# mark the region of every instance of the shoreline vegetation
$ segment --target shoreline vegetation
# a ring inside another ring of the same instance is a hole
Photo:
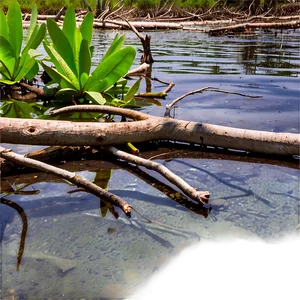
[[[196,31],[208,33],[213,35],[231,32],[241,32],[248,33],[257,28],[261,28],[265,29],[270,28],[295,29],[300,27],[300,1],[294,0],[287,1],[261,0],[226,1],[202,0],[195,1],[183,0],[170,1],[166,0],[144,0],[140,1],[128,0],[119,1],[107,0],[98,0],[94,1],[88,0],[65,1],[47,0],[19,0],[22,12],[23,22],[23,28],[28,28],[30,24],[30,7],[36,2],[38,13],[38,23],[45,23],[47,18],[51,18],[58,22],[59,24],[63,22],[65,12],[68,6],[72,5],[75,9],[76,13],[76,20],[79,25],[89,10],[94,14],[94,28],[100,29],[123,30],[132,29],[128,21],[139,31],[150,30],[183,30]],[[12,0],[2,0],[1,6],[4,11]]]

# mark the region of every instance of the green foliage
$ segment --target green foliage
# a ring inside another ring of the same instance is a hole
[[[91,44],[93,28],[93,17],[92,13],[88,13],[85,17],[80,27],[76,27],[76,20],[74,8],[70,7],[67,10],[62,29],[60,29],[56,22],[51,19],[47,19],[47,26],[51,41],[44,40],[44,47],[56,69],[50,67],[43,62],[40,63],[53,81],[59,85],[59,90],[56,94],[56,98],[65,99],[69,101],[72,99],[81,103],[85,100],[91,101],[97,104],[104,104],[106,101],[101,94],[113,86],[127,73],[133,62],[136,54],[135,49],[129,46],[122,48],[124,40],[124,36],[117,35],[99,65],[90,74],[93,48]]]
[[[40,25],[36,24],[37,14],[36,6],[33,7],[32,11],[32,15],[27,37],[24,40],[26,45],[21,52],[23,39],[22,18],[20,7],[17,1],[13,0],[9,6],[7,14],[0,10],[0,82],[5,84],[12,85],[24,78],[29,79],[33,78],[37,73],[39,69],[35,58],[40,55],[35,49],[37,48],[45,36],[46,28],[45,24]]]
[[[6,100],[2,105],[0,109],[0,113],[1,117],[18,118],[37,118],[43,115],[47,108],[43,107],[42,105],[35,102],[31,103],[19,101],[18,100],[10,99],[11,100]]]
[[[204,8],[208,8],[214,5],[217,1],[213,0],[181,0],[180,7],[187,7]]]

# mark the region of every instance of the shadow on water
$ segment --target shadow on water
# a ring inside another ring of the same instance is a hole
[[[144,216],[156,222],[149,223],[135,212],[131,219],[126,218],[121,211],[101,204],[97,197],[83,192],[74,192],[75,188],[64,182],[36,173],[29,174],[35,181],[28,186],[22,175],[2,179],[24,193],[16,193],[6,190],[5,203],[0,204],[1,259],[2,273],[2,298],[13,297],[20,299],[48,298],[89,299],[118,299],[126,297],[172,257],[191,244],[220,237],[237,237],[247,239],[258,237],[264,240],[274,240],[294,232],[299,222],[300,199],[299,194],[299,170],[272,165],[213,159],[185,159],[164,160],[165,165],[197,189],[210,191],[212,210],[204,210],[182,198],[175,187],[161,184],[166,182],[159,176],[154,175],[157,181],[148,179],[147,174],[154,176],[153,172],[140,169],[139,174],[127,168],[112,171],[106,183],[109,190],[121,196]],[[299,132],[299,30],[282,32],[278,31],[259,32],[249,35],[214,37],[188,32],[152,32],[152,51],[156,61],[153,67],[153,76],[166,80],[173,80],[176,85],[163,102],[163,106],[182,94],[208,85],[247,94],[262,95],[263,99],[250,99],[237,96],[208,93],[193,96],[180,102],[174,113],[177,118],[214,123],[229,126],[272,131]],[[94,36],[96,64],[116,33],[98,31]],[[18,272],[16,268],[20,255],[20,238],[26,222],[23,216],[27,216],[27,231],[24,249]],[[164,112],[163,107],[147,106],[143,111],[162,116]],[[135,35],[128,32],[126,43],[141,48]],[[89,170],[78,172],[89,180],[95,179],[98,173]],[[31,151],[32,147],[22,146],[12,146],[19,154]],[[160,83],[153,83],[153,89],[161,89]],[[199,270],[200,278],[206,270]],[[9,207],[14,202],[15,208]]]

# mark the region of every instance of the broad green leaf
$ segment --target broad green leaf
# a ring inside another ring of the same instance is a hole
[[[106,52],[102,59],[102,62],[114,53],[120,50],[122,47],[125,39],[125,35],[123,33],[121,36],[118,34],[117,34],[114,39],[109,48]]]
[[[83,41],[82,39],[79,55],[79,76],[84,73],[89,74],[90,74],[91,62],[91,56],[88,44],[88,41],[84,39]]]
[[[18,82],[14,80],[2,79],[0,79],[0,82],[7,85],[13,85]]]
[[[81,35],[82,33],[82,38],[87,40],[88,41],[88,45],[90,45],[92,40],[93,27],[93,23],[94,19],[93,14],[90,12],[88,12],[88,13],[85,17],[81,24],[80,29]]]
[[[26,58],[23,64],[19,66],[19,69],[14,79],[17,81],[19,81],[25,77],[28,72],[30,72],[34,65],[36,61],[36,57],[40,55],[42,55],[35,50],[31,49],[30,49],[26,56]]]
[[[59,63],[56,58],[53,54],[51,50],[48,48],[52,45],[49,43],[44,39],[43,44],[45,50],[48,55],[49,55],[49,59],[43,59],[48,61],[52,63],[53,63],[57,71],[62,74],[64,73]]]
[[[54,47],[55,48],[57,53],[61,56],[68,66],[72,71],[75,75],[77,72],[74,57],[71,44],[70,44],[68,39],[66,36],[55,21],[51,19],[47,19],[47,25],[48,31],[53,43]]]
[[[61,89],[55,94],[57,95],[55,95],[57,99],[65,100],[68,101],[73,99],[73,97],[78,95],[78,91],[74,89],[70,88],[63,88],[65,89]]]
[[[85,84],[86,84],[89,78],[88,74],[86,73],[82,73],[80,77],[81,92],[82,91],[84,91]]]
[[[60,73],[55,69],[52,68],[48,66],[42,62],[40,62],[43,68],[46,72],[51,78],[53,81],[57,83],[58,83],[61,87],[63,82],[64,83],[64,87],[67,87],[76,89],[72,84],[68,78],[61,73]]]
[[[27,37],[25,41],[27,43],[29,40],[36,26],[37,18],[37,9],[36,4],[34,4],[31,11],[30,25],[27,32]]]
[[[96,104],[102,105],[107,101],[102,97],[101,93],[95,92],[86,91],[84,95],[86,99],[91,101]]]
[[[22,20],[22,16],[21,12],[20,7],[17,0],[13,0],[9,6],[7,16],[7,20],[9,32],[9,41],[14,51],[15,56],[16,60],[18,58],[20,54],[23,37]]]
[[[89,80],[86,85],[86,90],[101,92],[105,90],[114,84],[122,77],[127,73],[133,62],[136,54],[135,48],[129,46],[125,48],[116,52],[102,62],[93,72]]]
[[[122,95],[126,94],[129,90],[129,87],[125,86],[126,87],[119,85],[115,86],[114,84],[113,86],[109,88],[109,89],[105,91],[105,96],[108,93],[114,96],[115,98],[118,95]]]
[[[0,36],[0,60],[3,66],[5,66],[5,68],[10,74],[10,76],[11,78],[14,71],[14,69],[16,60],[15,58],[14,51],[9,41],[2,36]]]
[[[9,80],[10,76],[11,77],[7,69],[7,68],[2,65],[1,60],[0,62],[0,79],[5,80],[3,79],[8,80]]]
[[[37,74],[39,70],[39,66],[37,62],[38,61],[35,61],[33,67],[29,70],[25,76],[26,79],[30,79],[34,78]]]
[[[6,17],[3,11],[0,8],[0,36],[4,36],[3,37],[8,40],[9,38],[8,29],[7,20],[6,22]]]
[[[74,34],[76,27],[76,17],[74,9],[72,6],[69,6],[66,12],[63,24],[62,31],[64,33],[68,40],[71,47],[73,47],[74,35]],[[74,54],[74,51],[73,52]]]
[[[130,101],[131,101],[131,100],[135,95],[139,89],[141,80],[141,78],[137,80],[134,84],[129,90],[126,94],[123,100],[126,103]]]
[[[73,50],[73,51],[75,62],[77,72],[78,73],[80,78],[80,73],[79,71],[80,67],[79,62],[80,50],[82,41],[82,37],[79,28],[76,27],[74,33]]]
[[[63,70],[63,74],[61,75],[65,75],[68,79],[69,83],[70,81],[74,87],[78,90],[80,90],[80,85],[79,80],[76,75],[75,75],[71,69],[68,64],[54,48],[55,47],[50,46],[48,47],[52,54],[55,58],[59,64],[62,70]]]
[[[41,24],[43,25],[36,25],[33,30],[27,42],[27,43],[22,52],[22,55],[27,53],[29,49],[35,49],[39,46],[43,39],[45,35],[46,31],[46,24]]]

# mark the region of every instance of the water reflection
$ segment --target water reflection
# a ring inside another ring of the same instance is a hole
[[[148,173],[130,166],[122,166],[122,170],[112,170],[112,179],[104,181],[110,191],[123,197],[144,216],[157,222],[148,223],[136,212],[130,221],[118,209],[114,211],[100,203],[98,198],[81,191],[69,194],[75,189],[66,183],[39,173],[29,175],[34,182],[19,193],[15,193],[9,188],[1,192],[11,193],[8,198],[22,208],[28,219],[28,229],[22,261],[18,273],[16,269],[22,225],[19,214],[5,203],[0,204],[1,237],[2,297],[30,298],[77,299],[122,298],[131,293],[141,283],[180,251],[190,244],[225,236],[245,238],[258,237],[266,240],[279,238],[294,232],[299,220],[299,170],[267,165],[218,160],[183,160],[166,161],[165,165],[199,190],[210,190],[212,210],[205,210],[182,196],[178,198],[178,191],[174,187],[159,184],[160,177],[150,181]],[[153,72],[172,80],[176,84],[165,103],[193,89],[213,85],[217,87],[247,94],[262,95],[263,99],[245,99],[230,95],[203,94],[180,103],[180,109],[175,110],[177,118],[252,129],[293,132],[299,132],[299,83],[298,79],[299,73],[299,30],[282,32],[274,31],[246,35],[214,37],[188,32],[151,32],[154,59]],[[95,54],[94,67],[99,60],[115,36],[115,32],[96,31],[94,35]],[[104,178],[93,171],[91,166],[89,170],[79,174],[90,180],[97,178],[99,186]],[[141,48],[139,41],[133,33],[127,32],[126,44]],[[163,109],[150,106],[143,110],[158,115],[163,115]],[[15,177],[17,185],[27,182],[25,175]],[[201,278],[206,277],[206,270],[200,269],[197,275]],[[17,152],[25,154],[24,146],[17,146]],[[157,83],[153,83],[153,90],[157,89]],[[115,213],[119,213],[119,218],[115,219]]]
[[[22,224],[17,214],[13,214],[5,228],[2,246],[3,297],[11,295],[9,291],[14,290],[14,296],[20,298],[72,298],[121,298],[131,293],[142,282],[186,246],[201,241],[227,236],[245,238],[259,237],[267,240],[282,237],[294,232],[298,222],[299,199],[299,170],[281,167],[239,162],[215,160],[178,159],[165,162],[166,166],[197,188],[211,191],[212,205],[211,215],[206,218],[176,203],[163,193],[151,185],[125,170],[113,170],[108,186],[109,191],[114,192],[123,197],[143,215],[156,222],[148,223],[135,212],[130,220],[119,211],[120,218],[116,219],[111,213],[102,218],[99,209],[99,198],[82,192],[65,194],[75,189],[65,183],[49,182],[37,182],[33,185],[35,190],[40,190],[40,194],[26,195],[8,195],[14,202],[23,207],[28,219],[28,230],[23,257],[19,272],[16,272],[16,260],[19,247]],[[81,175],[91,180],[96,176],[96,172],[80,172]],[[205,270],[199,270],[199,277],[205,276]]]
[[[259,31],[249,34],[232,35],[217,37],[208,36],[202,33],[175,31],[165,32],[150,32],[151,37],[152,53],[155,59],[154,68],[161,72],[179,74],[193,74],[197,73],[204,74],[233,74],[272,75],[297,77],[299,74],[299,67],[300,63],[299,52],[300,42],[298,37],[300,31],[297,29],[282,32],[278,30]],[[112,41],[115,33],[99,31],[95,33],[95,46],[96,56],[102,55],[103,51],[107,49],[108,43]],[[134,45],[137,49],[141,48],[139,41],[132,32],[126,32],[126,43],[129,45]]]

